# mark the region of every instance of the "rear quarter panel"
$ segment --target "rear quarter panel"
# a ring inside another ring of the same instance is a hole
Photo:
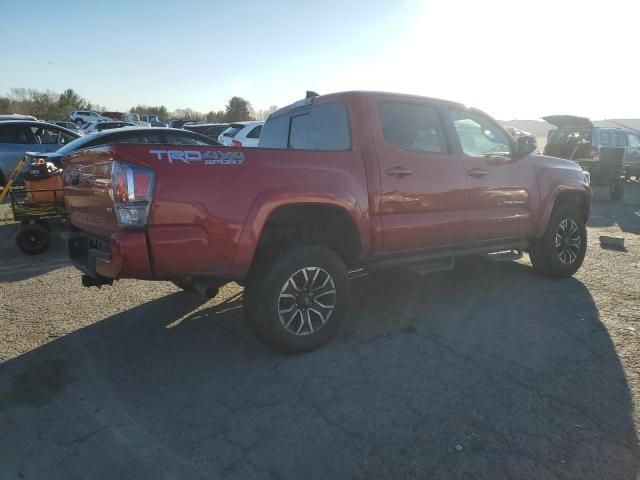
[[[270,213],[282,205],[323,203],[335,205],[346,210],[356,222],[366,249],[368,245],[368,210],[367,187],[362,159],[357,152],[315,152],[251,148],[197,147],[175,147],[143,145],[114,145],[112,149],[114,158],[120,161],[148,167],[157,173],[148,231],[154,274],[159,278],[175,275],[209,275],[241,278],[248,271],[261,230]],[[168,160],[167,154],[158,154],[157,150],[198,151],[204,158],[196,161],[197,154],[190,154],[191,161]]]

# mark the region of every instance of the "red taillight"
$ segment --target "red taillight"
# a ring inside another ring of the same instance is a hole
[[[138,198],[144,197],[148,192],[149,188],[149,184],[151,179],[150,175],[143,173],[133,173],[134,191],[134,196]]]
[[[234,139],[233,141],[232,139],[232,146],[235,147],[242,147],[242,143],[241,142]]]
[[[119,225],[123,227],[137,227],[146,226],[150,203],[152,199],[155,176],[154,172],[147,168],[133,166],[117,162],[113,162],[112,169],[112,180],[113,198],[115,206],[116,214]]]
[[[114,201],[117,203],[125,203],[127,200],[127,183],[125,170],[121,168],[117,168],[117,164],[114,164],[113,169],[112,181],[113,185],[113,189]]]

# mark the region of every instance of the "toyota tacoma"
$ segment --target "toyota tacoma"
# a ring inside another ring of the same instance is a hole
[[[65,159],[65,194],[72,230],[67,239],[70,258],[83,273],[83,285],[100,286],[124,278],[171,281],[181,288],[214,296],[221,285],[234,280],[245,287],[243,304],[247,323],[261,341],[282,352],[305,352],[323,345],[335,332],[344,318],[349,298],[349,272],[358,269],[374,270],[394,266],[425,273],[452,268],[458,256],[481,254],[500,260],[518,259],[527,251],[534,270],[555,278],[573,275],[583,263],[587,244],[586,224],[591,206],[591,190],[583,171],[572,161],[533,154],[535,143],[531,137],[512,138],[497,122],[483,112],[453,102],[409,95],[355,91],[318,96],[311,91],[307,97],[270,115],[260,135],[259,148],[235,148],[179,142],[113,143],[72,152]]]

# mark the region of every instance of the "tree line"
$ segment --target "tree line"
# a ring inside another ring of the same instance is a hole
[[[77,110],[89,110],[99,112],[109,111],[105,106],[93,103],[85,99],[72,89],[67,89],[60,93],[49,90],[42,90],[22,88],[11,88],[7,94],[0,97],[0,114],[14,114],[32,115],[39,119],[50,120],[67,120],[70,112]],[[264,120],[271,113],[278,108],[274,105],[265,110],[255,111],[249,101],[239,96],[234,96],[229,99],[224,110],[212,110],[206,113],[200,112],[190,108],[179,108],[171,112],[163,105],[157,106],[139,105],[130,108],[129,112],[141,115],[156,115],[162,120],[175,119],[185,119],[215,123],[251,120]]]

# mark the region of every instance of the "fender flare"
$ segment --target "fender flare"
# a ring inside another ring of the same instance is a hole
[[[571,193],[578,194],[588,199],[589,210],[587,212],[587,218],[588,218],[591,206],[591,201],[592,193],[590,188],[580,185],[580,186],[561,184],[554,187],[551,195],[546,196],[547,201],[542,203],[542,212],[538,226],[536,230],[537,236],[538,237],[542,236],[546,230],[548,223],[550,220],[553,209],[559,196],[565,193]]]
[[[268,218],[277,209],[285,206],[302,205],[322,205],[335,207],[345,212],[352,221],[360,238],[360,257],[367,254],[370,246],[368,208],[359,205],[354,196],[339,195],[332,193],[316,193],[288,188],[284,189],[277,188],[264,191],[256,197],[246,217],[229,271],[229,277],[239,279],[244,277],[250,268],[261,233]]]

